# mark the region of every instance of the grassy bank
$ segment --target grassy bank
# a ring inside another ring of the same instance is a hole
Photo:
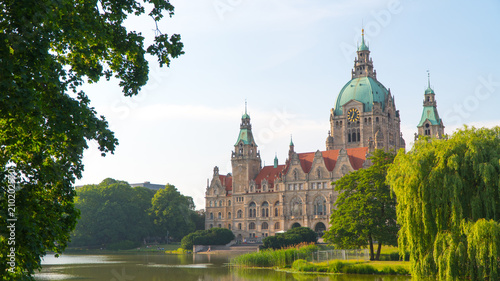
[[[407,262],[360,261],[354,261],[334,260],[317,263],[306,262],[308,261],[300,259],[293,262],[291,268],[293,271],[304,272],[327,273],[359,274],[369,274],[392,275],[409,275],[409,263]]]
[[[323,262],[308,262],[307,259],[311,257],[311,253],[315,252],[320,248],[316,245],[312,244],[306,245],[302,244],[297,246],[278,250],[265,250],[258,252],[249,253],[241,255],[231,260],[231,265],[246,267],[270,267],[288,270],[295,272],[330,273],[359,274],[377,274],[400,275],[409,275],[409,269],[410,263],[401,261],[387,261],[341,260],[331,260]],[[395,250],[393,249],[388,249],[387,253]]]

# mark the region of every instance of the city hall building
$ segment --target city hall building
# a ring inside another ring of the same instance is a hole
[[[314,230],[319,234],[328,229],[331,212],[338,195],[331,184],[349,172],[367,167],[371,164],[367,159],[375,149],[397,150],[406,146],[400,130],[400,114],[396,107],[391,91],[378,81],[369,49],[362,34],[361,43],[358,47],[351,78],[339,92],[335,105],[330,114],[330,125],[325,150],[313,152],[296,152],[292,140],[289,146],[288,158],[284,164],[279,164],[276,157],[273,165],[263,167],[257,144],[252,133],[251,117],[246,113],[241,117],[240,130],[231,155],[232,173],[221,175],[217,166],[213,171],[213,176],[206,189],[206,215],[205,228],[220,227],[232,230],[238,241],[253,242],[297,226],[305,226]],[[444,127],[436,108],[435,93],[429,86],[424,95],[424,108],[418,128],[418,134],[442,137]]]

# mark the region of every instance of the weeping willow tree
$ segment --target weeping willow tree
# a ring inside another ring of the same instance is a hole
[[[479,129],[466,127],[454,133],[448,140],[418,140],[410,152],[400,151],[388,172],[387,180],[395,192],[397,199],[397,220],[401,228],[399,233],[398,242],[401,252],[410,251],[412,276],[419,277],[435,276],[442,280],[452,280],[465,277],[471,280],[498,280],[500,274],[500,127],[489,129],[483,128]]]

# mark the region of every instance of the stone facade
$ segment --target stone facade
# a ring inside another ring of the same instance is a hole
[[[326,143],[326,150],[298,154],[292,141],[289,146],[288,158],[281,166],[275,158],[274,165],[262,167],[257,144],[253,137],[250,116],[246,113],[242,116],[239,135],[231,155],[232,173],[220,175],[218,167],[214,168],[213,176],[206,189],[206,229],[214,227],[224,227],[232,230],[239,241],[259,241],[263,238],[296,226],[308,226],[320,234],[329,227],[329,219],[338,194],[330,184],[349,172],[369,166],[370,162],[367,158],[374,149],[379,148],[388,150],[404,148],[405,142],[401,135],[399,111],[395,107],[394,97],[377,79],[368,47],[364,44],[364,35],[357,54],[351,80],[346,84],[337,97],[337,102],[330,115],[330,130]]]

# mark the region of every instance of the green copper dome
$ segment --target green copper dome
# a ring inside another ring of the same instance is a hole
[[[379,82],[371,77],[359,77],[353,79],[346,84],[342,89],[338,95],[334,111],[334,115],[343,115],[342,106],[352,100],[356,100],[364,104],[364,112],[372,111],[373,103],[377,102],[381,104],[382,110],[384,110],[386,97],[388,96],[388,90]]]
[[[361,44],[361,45],[358,46],[358,51],[368,51],[369,49],[367,45],[365,44],[364,39],[364,37]]]
[[[431,124],[432,125],[440,125],[442,122],[438,114],[437,109],[433,106],[424,106],[424,108],[422,114],[421,119],[417,127],[422,127],[426,120],[428,120]]]
[[[251,144],[255,142],[253,136],[251,129],[249,129],[243,128],[245,129],[241,129],[236,143],[235,144],[236,147],[241,141],[244,145],[248,145]]]
[[[425,94],[435,94],[434,90],[429,86],[425,91]]]

